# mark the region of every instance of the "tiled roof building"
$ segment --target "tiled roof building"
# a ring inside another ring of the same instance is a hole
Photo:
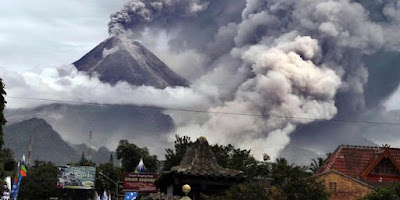
[[[400,149],[396,148],[391,148],[387,145],[381,147],[341,145],[332,153],[321,168],[317,171],[316,175],[320,177],[325,181],[325,186],[332,192],[331,199],[357,199],[369,193],[373,188],[394,183],[395,182],[400,182]]]
[[[195,197],[195,199],[199,199],[200,193],[208,194],[219,193],[223,191],[233,184],[244,182],[244,176],[242,171],[224,168],[219,165],[213,152],[207,141],[204,137],[200,137],[191,147],[187,149],[179,165],[171,168],[171,170],[163,173],[155,183],[156,185],[162,192],[171,193],[175,195],[181,195],[181,186],[188,183],[192,188],[192,193]]]

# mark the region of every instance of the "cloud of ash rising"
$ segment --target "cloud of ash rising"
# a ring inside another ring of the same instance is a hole
[[[206,135],[210,141],[252,149],[257,158],[262,158],[263,152],[275,159],[290,141],[290,135],[298,126],[324,120],[329,120],[337,116],[355,116],[369,109],[369,102],[375,102],[378,106],[393,92],[393,88],[378,96],[368,95],[368,82],[373,74],[369,74],[363,58],[384,52],[399,52],[400,48],[400,10],[400,0],[386,0],[369,3],[345,0],[161,0],[133,0],[121,10],[112,15],[109,24],[109,31],[112,36],[126,36],[140,41],[168,64],[172,68],[192,82],[191,88],[167,88],[161,91],[150,87],[133,87],[121,82],[113,87],[90,78],[69,68],[64,70],[48,69],[38,74],[29,73],[22,75],[17,75],[7,71],[1,75],[16,85],[8,84],[12,95],[24,94],[22,87],[50,97],[56,94],[65,99],[112,103],[182,107],[188,108],[199,107],[214,112],[230,112],[260,115],[260,117],[215,114],[199,117],[192,115],[168,111],[178,129],[173,133],[195,137]],[[395,77],[390,80],[398,85],[399,78]],[[373,71],[380,72],[380,66],[375,66]],[[379,90],[385,86],[377,84],[375,89]]]
[[[109,32],[114,35],[125,34],[142,41],[162,57],[175,58],[171,61],[165,60],[168,64],[184,63],[186,70],[174,69],[189,78],[194,79],[194,86],[212,88],[219,103],[211,107],[209,111],[220,112],[232,112],[258,114],[264,117],[229,116],[210,114],[208,119],[196,120],[184,120],[180,117],[171,113],[178,127],[177,133],[195,136],[206,135],[214,142],[231,143],[244,148],[251,148],[259,159],[263,151],[274,157],[290,142],[289,135],[300,124],[307,124],[315,121],[331,119],[336,116],[354,116],[367,110],[368,101],[382,103],[393,90],[381,96],[364,98],[369,78],[368,70],[364,64],[364,57],[373,55],[379,52],[398,52],[400,48],[400,38],[394,35],[400,31],[399,16],[400,3],[396,0],[387,0],[374,3],[367,3],[345,0],[287,0],[283,1],[269,0],[225,1],[221,0],[210,1],[204,0],[155,0],[147,1],[135,0],[128,4],[120,11],[112,15],[109,25]],[[166,51],[159,50],[157,44],[145,43],[158,35],[142,33],[154,32],[159,33],[164,31],[168,42]],[[181,58],[188,52],[195,54],[199,61],[195,67]],[[187,68],[193,68],[195,72],[202,72],[198,77],[187,71]],[[295,118],[281,118],[273,116],[286,116]]]

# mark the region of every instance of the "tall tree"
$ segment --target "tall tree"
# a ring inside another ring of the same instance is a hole
[[[324,158],[320,157],[316,158],[318,159],[312,159],[312,161],[309,168],[313,173],[317,173],[315,172],[319,171],[317,170],[321,168],[325,160]]]
[[[175,135],[176,141],[175,139],[174,145],[174,149],[166,149],[166,156],[165,154],[166,159],[164,163],[164,171],[168,171],[169,170],[173,167],[179,165],[179,164],[183,157],[186,151],[193,143],[188,136],[181,137],[177,135]]]
[[[123,177],[123,173],[121,168],[117,167],[114,167],[112,163],[105,163],[107,164],[102,164],[96,168],[96,181],[95,186],[96,184],[96,190],[100,193],[104,191],[104,190],[111,191],[114,193],[116,189],[116,184],[111,181],[107,179],[107,178],[100,174],[100,172],[115,182],[117,182],[121,181]]]
[[[6,120],[3,113],[5,108],[5,104],[8,103],[5,101],[5,97],[6,93],[4,89],[4,84],[2,79],[0,77],[0,150],[1,150],[4,143],[3,136],[3,126],[5,125],[6,121]]]
[[[139,163],[140,159],[143,159],[143,161],[146,167],[148,173],[149,172],[156,172],[157,170],[157,156],[154,155],[150,155],[149,151],[146,147],[142,148],[141,148],[134,144],[130,143],[126,140],[121,140],[117,148],[116,153],[118,159],[122,159],[121,163],[124,170],[130,172],[134,172],[136,167]]]
[[[56,187],[58,170],[58,167],[53,164],[49,162],[35,161],[34,166],[29,169],[28,174],[22,181],[21,184],[18,199],[24,200],[35,199],[48,199],[49,197],[56,196],[60,193],[59,192]]]
[[[113,155],[112,151],[110,154],[109,163],[113,165],[114,161]]]
[[[2,194],[4,182],[4,178],[7,174],[6,175],[7,170],[8,172],[9,164],[14,162],[12,158],[12,162],[9,162],[9,155],[12,155],[11,151],[3,150],[4,139],[3,138],[3,126],[5,125],[6,121],[6,120],[4,116],[5,103],[6,105],[5,97],[6,93],[4,89],[4,84],[2,79],[0,77],[0,154],[1,152],[0,159],[0,190],[1,194]]]
[[[81,166],[95,166],[96,164],[90,160],[86,159],[84,152],[82,152],[80,161],[74,164]]]

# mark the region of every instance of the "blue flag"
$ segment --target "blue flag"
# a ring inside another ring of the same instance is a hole
[[[126,192],[124,200],[135,200],[137,198],[138,194],[137,192]]]

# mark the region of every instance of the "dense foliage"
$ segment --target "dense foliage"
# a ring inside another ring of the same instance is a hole
[[[179,164],[184,155],[186,151],[193,143],[190,139],[190,137],[184,136],[185,137],[180,137],[177,135],[176,134],[176,139],[174,143],[174,149],[166,149],[166,153],[165,157],[166,159],[164,163],[164,171],[168,171],[169,170],[174,166],[180,165]]]
[[[211,146],[218,162],[222,167],[234,169],[243,171],[247,178],[247,182],[237,186],[233,187],[220,196],[203,196],[207,200],[235,200],[250,199],[283,200],[321,200],[328,199],[329,195],[325,190],[323,185],[311,176],[310,170],[316,170],[323,164],[323,159],[317,158],[310,167],[302,167],[291,164],[288,164],[287,160],[283,158],[279,158],[274,162],[269,162],[269,155],[264,155],[264,161],[257,161],[251,154],[251,150],[240,149],[230,145],[220,145],[216,144]],[[168,170],[173,166],[178,165],[186,150],[192,143],[189,137],[184,137],[176,136],[175,147],[175,151],[171,149],[166,149],[166,158],[164,170]]]
[[[264,176],[268,174],[269,169],[266,163],[270,158],[266,155],[263,157],[265,158],[263,162],[257,161],[251,154],[251,150],[245,150],[237,148],[231,145],[225,146],[216,144],[211,146],[211,150],[212,149],[216,157],[218,164],[225,168],[229,168],[243,171],[245,175],[249,177]],[[193,143],[190,137],[185,136],[183,137],[177,136],[174,145],[175,149],[166,149],[166,160],[164,164],[164,171],[167,171],[171,169],[171,167],[179,165],[179,163],[183,157],[185,152]]]
[[[153,155],[150,155],[149,151],[146,147],[142,148],[141,148],[136,145],[132,143],[130,143],[126,140],[121,140],[116,150],[116,152],[117,158],[121,160],[122,166],[125,171],[130,172],[134,172],[136,167],[140,161],[141,158],[145,164],[147,172],[156,172],[157,170],[157,156]]]
[[[6,105],[5,97],[6,93],[4,89],[4,85],[2,80],[0,77],[0,194],[2,194],[4,188],[2,186],[5,184],[4,179],[6,176],[10,176],[11,175],[11,171],[13,171],[14,165],[15,163],[12,155],[12,151],[9,149],[3,149],[4,140],[3,137],[3,126],[5,125],[6,121],[6,120],[4,116],[5,103]]]
[[[394,184],[396,185],[381,187],[371,193],[362,199],[363,200],[389,200],[387,199],[394,200],[400,200],[400,184]]]
[[[279,158],[274,163],[270,163],[269,179],[254,179],[240,185],[232,187],[220,196],[204,197],[207,200],[231,200],[254,199],[277,200],[301,200],[305,199],[310,200],[325,200],[329,198],[329,194],[325,190],[323,185],[312,177],[310,176],[311,174],[307,172],[307,167],[301,167],[293,165],[289,165],[285,159]]]
[[[58,169],[58,167],[53,164],[49,162],[35,161],[34,166],[29,168],[28,175],[22,179],[20,187],[18,199],[24,200],[33,199],[47,199],[50,197],[59,195],[60,191],[56,188]]]
[[[97,167],[96,172],[96,179],[95,183],[97,192],[100,194],[105,190],[110,191],[114,194],[117,189],[115,183],[116,183],[123,179],[123,173],[122,169],[118,167],[114,167],[112,163],[105,163],[107,164],[102,164]],[[111,181],[106,178],[109,178],[113,181]],[[103,175],[99,174],[102,173]]]

